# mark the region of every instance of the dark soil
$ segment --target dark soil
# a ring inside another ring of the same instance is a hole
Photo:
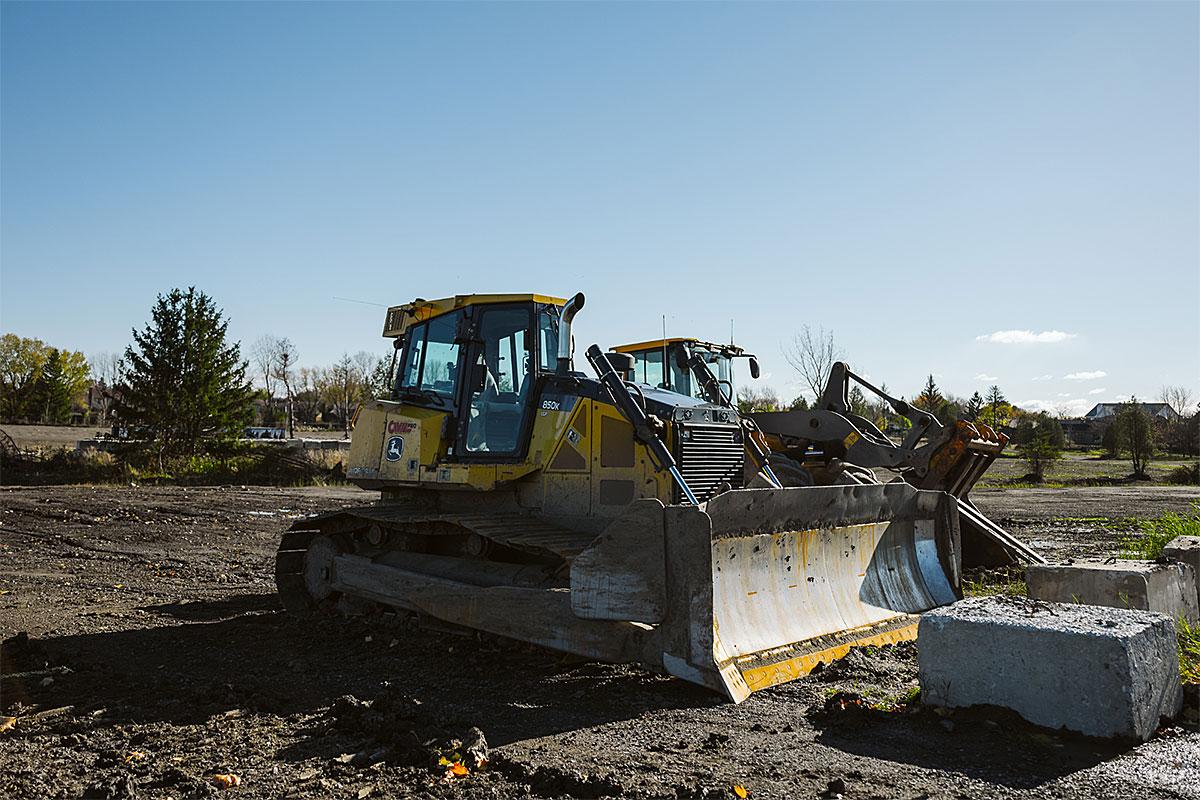
[[[1200,797],[1200,734],[1172,730],[1137,749],[1057,735],[996,713],[940,715],[905,702],[916,683],[916,645],[862,650],[806,679],[761,693],[736,706],[702,689],[632,667],[584,662],[520,644],[413,629],[390,618],[298,620],[281,612],[273,592],[272,555],[280,533],[296,515],[362,501],[366,495],[353,489],[198,489],[125,487],[0,488],[0,623],[3,714],[17,717],[15,727],[0,735],[0,796],[18,798],[249,796],[253,797],[734,797],[735,784],[755,797],[845,798]],[[1077,546],[1054,538],[1053,517],[1096,516],[1093,498],[1072,507],[1071,489],[1057,499],[1026,501],[1024,491],[980,495],[980,506],[1055,550]],[[1170,494],[1146,503],[1134,493],[1108,499],[1129,504],[1118,516],[1141,515],[1188,504]],[[241,785],[223,791],[214,784],[216,774],[236,774]],[[468,775],[448,776],[446,762],[461,762]]]

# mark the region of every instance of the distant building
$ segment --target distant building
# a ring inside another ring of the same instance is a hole
[[[1064,433],[1068,440],[1074,444],[1087,446],[1101,444],[1106,429],[1114,422],[1124,403],[1098,403],[1084,417],[1060,420]],[[1139,403],[1141,410],[1152,419],[1163,423],[1178,420],[1178,415],[1167,403]]]
[[[1150,417],[1169,421],[1173,421],[1179,418],[1177,413],[1168,403],[1140,403],[1141,410]],[[1123,403],[1098,403],[1083,418],[1089,421],[1098,421],[1114,417],[1119,413]]]

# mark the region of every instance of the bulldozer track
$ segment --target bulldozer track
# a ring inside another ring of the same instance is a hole
[[[446,534],[457,528],[500,544],[537,555],[553,555],[570,561],[587,547],[597,536],[592,532],[572,530],[526,514],[498,514],[422,513],[380,505],[349,509],[325,515],[298,520],[293,526],[291,533],[322,531],[348,532],[375,524],[398,530],[415,527],[414,533],[433,536]]]

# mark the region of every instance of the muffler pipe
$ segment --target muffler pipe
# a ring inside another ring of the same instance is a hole
[[[585,301],[585,295],[581,292],[574,295],[563,307],[561,311],[556,370],[558,375],[567,375],[571,370],[572,326],[573,318],[584,305]]]

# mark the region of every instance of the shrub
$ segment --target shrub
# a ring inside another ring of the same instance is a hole
[[[1023,416],[1018,422],[1014,437],[1018,443],[1017,449],[1029,468],[1033,481],[1040,482],[1044,479],[1047,468],[1062,458],[1062,449],[1065,445],[1065,435],[1059,422],[1043,412],[1039,414]]]
[[[1189,465],[1181,465],[1176,467],[1169,472],[1165,478],[1166,483],[1180,485],[1196,485],[1200,484],[1200,461]]]

